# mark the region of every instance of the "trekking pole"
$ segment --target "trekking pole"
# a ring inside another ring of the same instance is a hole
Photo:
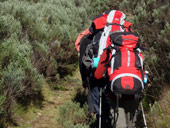
[[[100,87],[100,96],[99,94],[100,99],[99,112],[99,128],[101,128],[101,120],[102,108],[102,87]]]
[[[148,128],[145,115],[144,112],[142,101],[141,102],[141,106],[143,118],[145,127],[143,128]]]

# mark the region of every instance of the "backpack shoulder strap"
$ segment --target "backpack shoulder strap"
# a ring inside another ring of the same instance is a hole
[[[132,27],[132,23],[125,20],[124,25],[124,27],[126,32],[133,32]]]

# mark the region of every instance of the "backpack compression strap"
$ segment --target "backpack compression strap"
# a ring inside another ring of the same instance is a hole
[[[125,21],[124,25],[119,24],[115,23],[109,23],[107,22],[106,26],[113,25],[121,26],[123,30],[124,28],[126,32],[133,32],[131,28],[132,27],[132,23]]]

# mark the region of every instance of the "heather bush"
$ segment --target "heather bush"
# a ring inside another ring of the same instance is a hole
[[[0,97],[0,116],[1,118],[3,114],[4,116],[4,110],[5,112],[4,108],[5,109],[3,106],[4,102],[6,99],[6,97],[5,96],[1,94]]]
[[[91,19],[95,18],[97,15],[101,14],[106,11],[109,10],[110,10],[110,3],[112,3],[108,0],[101,0],[103,1],[99,0],[95,0],[97,1],[90,0],[90,7],[88,11],[90,11],[87,13],[91,15],[88,15],[92,18]]]
[[[15,19],[21,26],[21,30],[16,28],[22,33],[22,38],[27,38],[30,43],[33,43],[34,61],[35,67],[44,67],[38,69],[39,73],[46,74],[47,70],[55,69],[55,67],[51,65],[51,68],[46,68],[48,63],[51,59],[49,58],[54,58],[60,66],[58,66],[58,70],[62,69],[66,70],[70,67],[74,67],[72,65],[77,59],[77,55],[75,51],[76,50],[71,48],[74,47],[74,42],[79,32],[90,25],[89,17],[86,11],[89,7],[88,5],[89,1],[88,0],[81,2],[78,7],[78,1],[74,0],[68,1],[69,0],[58,1],[54,0],[44,1],[30,1],[22,0],[24,1],[10,0],[0,3],[0,11],[3,16],[9,15]],[[48,48],[43,52],[44,53],[37,51],[37,47],[44,47]],[[57,46],[57,53],[54,49],[55,42],[60,42],[60,45]],[[63,61],[67,60],[64,67],[63,65]],[[56,65],[56,63],[52,64],[54,61],[50,64],[52,65]],[[54,73],[48,75],[51,77]],[[44,56],[42,61],[41,57]],[[71,62],[70,66],[66,66],[70,64]],[[67,51],[67,53],[64,52]]]
[[[162,89],[161,92],[161,98],[152,105],[150,103],[150,113],[148,115],[149,119],[148,117],[149,125],[150,127],[161,128],[169,128],[170,126],[170,122],[169,124],[170,118],[170,107],[169,109],[170,101],[170,88],[167,86],[166,85],[166,89]]]
[[[6,17],[2,23],[6,24],[8,29],[1,29],[1,36],[4,35],[6,39],[10,36],[5,35],[6,32],[10,35],[14,33],[18,35],[19,40],[25,37],[33,46],[33,63],[38,70],[38,72],[44,74],[44,75],[48,74],[47,78],[48,77],[55,76],[54,73],[50,74],[51,70],[55,69],[56,65],[58,65],[56,70],[63,76],[71,72],[64,72],[68,70],[73,70],[75,66],[75,61],[77,61],[77,54],[74,48],[73,50],[75,40],[79,32],[86,28],[90,26],[91,19],[101,12],[108,10],[107,1],[99,1],[93,2],[89,0],[82,1],[76,0],[69,0],[71,1],[65,0],[62,1],[58,0],[51,0],[47,1],[43,0],[39,1],[40,0],[24,0],[20,1],[16,0],[7,0],[0,3],[0,10],[2,17]],[[52,47],[57,43],[55,42],[59,42],[59,44],[56,48]],[[50,63],[51,67],[47,67],[48,63]],[[10,22],[6,21],[10,19]],[[55,61],[49,61],[51,60],[57,60]],[[46,50],[42,49],[46,48]]]
[[[22,27],[19,21],[15,20],[13,16],[9,15],[4,15],[6,16],[0,16],[0,39],[7,38],[8,38],[14,33],[19,36],[21,35],[21,31]]]
[[[90,1],[88,0],[81,1],[77,0],[61,0],[63,1],[57,0],[12,0],[0,0],[0,68],[0,116],[1,120],[0,125],[9,118],[11,117],[13,111],[12,109],[14,104],[19,101],[19,103],[26,102],[27,98],[33,97],[39,95],[41,92],[41,87],[43,84],[43,76],[52,81],[56,82],[67,75],[72,73],[76,67],[77,55],[75,49],[73,49],[75,40],[79,32],[86,28],[90,25],[90,21],[89,14],[91,8],[89,6]],[[78,125],[76,127],[83,126],[83,124]]]
[[[20,100],[25,98],[23,97],[32,97],[37,94],[39,94],[41,90],[41,86],[43,85],[43,79],[41,75],[40,76],[31,63],[31,59],[32,55],[33,54],[31,45],[29,44],[27,40],[22,40],[22,42],[19,42],[16,35],[13,35],[12,37],[3,41],[0,45],[1,54],[0,57],[0,70],[1,68],[0,75],[0,90],[1,88],[0,95],[0,108],[1,112],[0,116],[3,120],[4,117],[8,119],[10,118],[13,111],[12,109],[15,102],[20,99]]]
[[[79,103],[69,102],[70,103],[66,103],[65,105],[59,107],[58,115],[57,120],[57,121],[60,126],[60,127],[69,128],[76,128],[80,127],[82,128],[86,128],[90,127],[86,124],[86,115],[87,105],[85,104],[83,108],[81,108]]]

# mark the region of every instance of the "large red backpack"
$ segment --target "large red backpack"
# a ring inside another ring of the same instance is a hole
[[[92,45],[96,47],[97,51],[94,52],[97,53],[93,56],[100,58],[101,53],[102,55],[103,49],[104,49],[110,45],[111,45],[110,38],[109,33],[110,35],[110,32],[120,31],[121,32],[127,32],[132,31],[131,26],[133,25],[129,22],[128,22],[125,20],[126,16],[123,12],[116,10],[111,10],[106,12],[101,15],[97,16],[93,21],[92,24],[89,29],[92,34],[94,34],[94,39],[93,37]],[[96,46],[97,45],[99,46]]]
[[[144,62],[143,57],[140,48],[140,41],[139,37],[136,33],[130,32],[110,32],[109,35],[111,43],[111,45],[104,49],[104,50],[101,56],[100,55],[100,60],[94,75],[97,79],[104,77],[108,78],[110,82],[109,83],[111,84],[108,84],[107,88],[110,88],[107,94],[108,97],[116,101],[115,107],[114,110],[114,115],[115,121],[117,121],[119,114],[119,101],[122,100],[133,100],[140,101],[142,98],[144,90],[144,85],[143,60]]]
[[[100,60],[97,68],[95,72],[95,77],[98,79],[102,78],[107,69],[107,75],[109,76],[109,80],[111,84],[110,87],[111,91],[115,93],[120,94],[136,95],[142,93],[144,89],[143,76],[143,57],[140,48],[140,41],[139,37],[136,33],[130,32],[117,32],[113,33],[110,33],[111,45],[105,49],[100,58]]]
[[[119,33],[114,33],[110,35],[112,43],[116,49],[112,50],[112,55],[114,55],[115,56],[111,58],[110,68],[109,72],[111,83],[111,90],[118,93],[134,95],[142,93],[144,89],[143,76],[143,57],[140,48],[140,41],[139,37],[136,33],[128,32],[121,32]]]

